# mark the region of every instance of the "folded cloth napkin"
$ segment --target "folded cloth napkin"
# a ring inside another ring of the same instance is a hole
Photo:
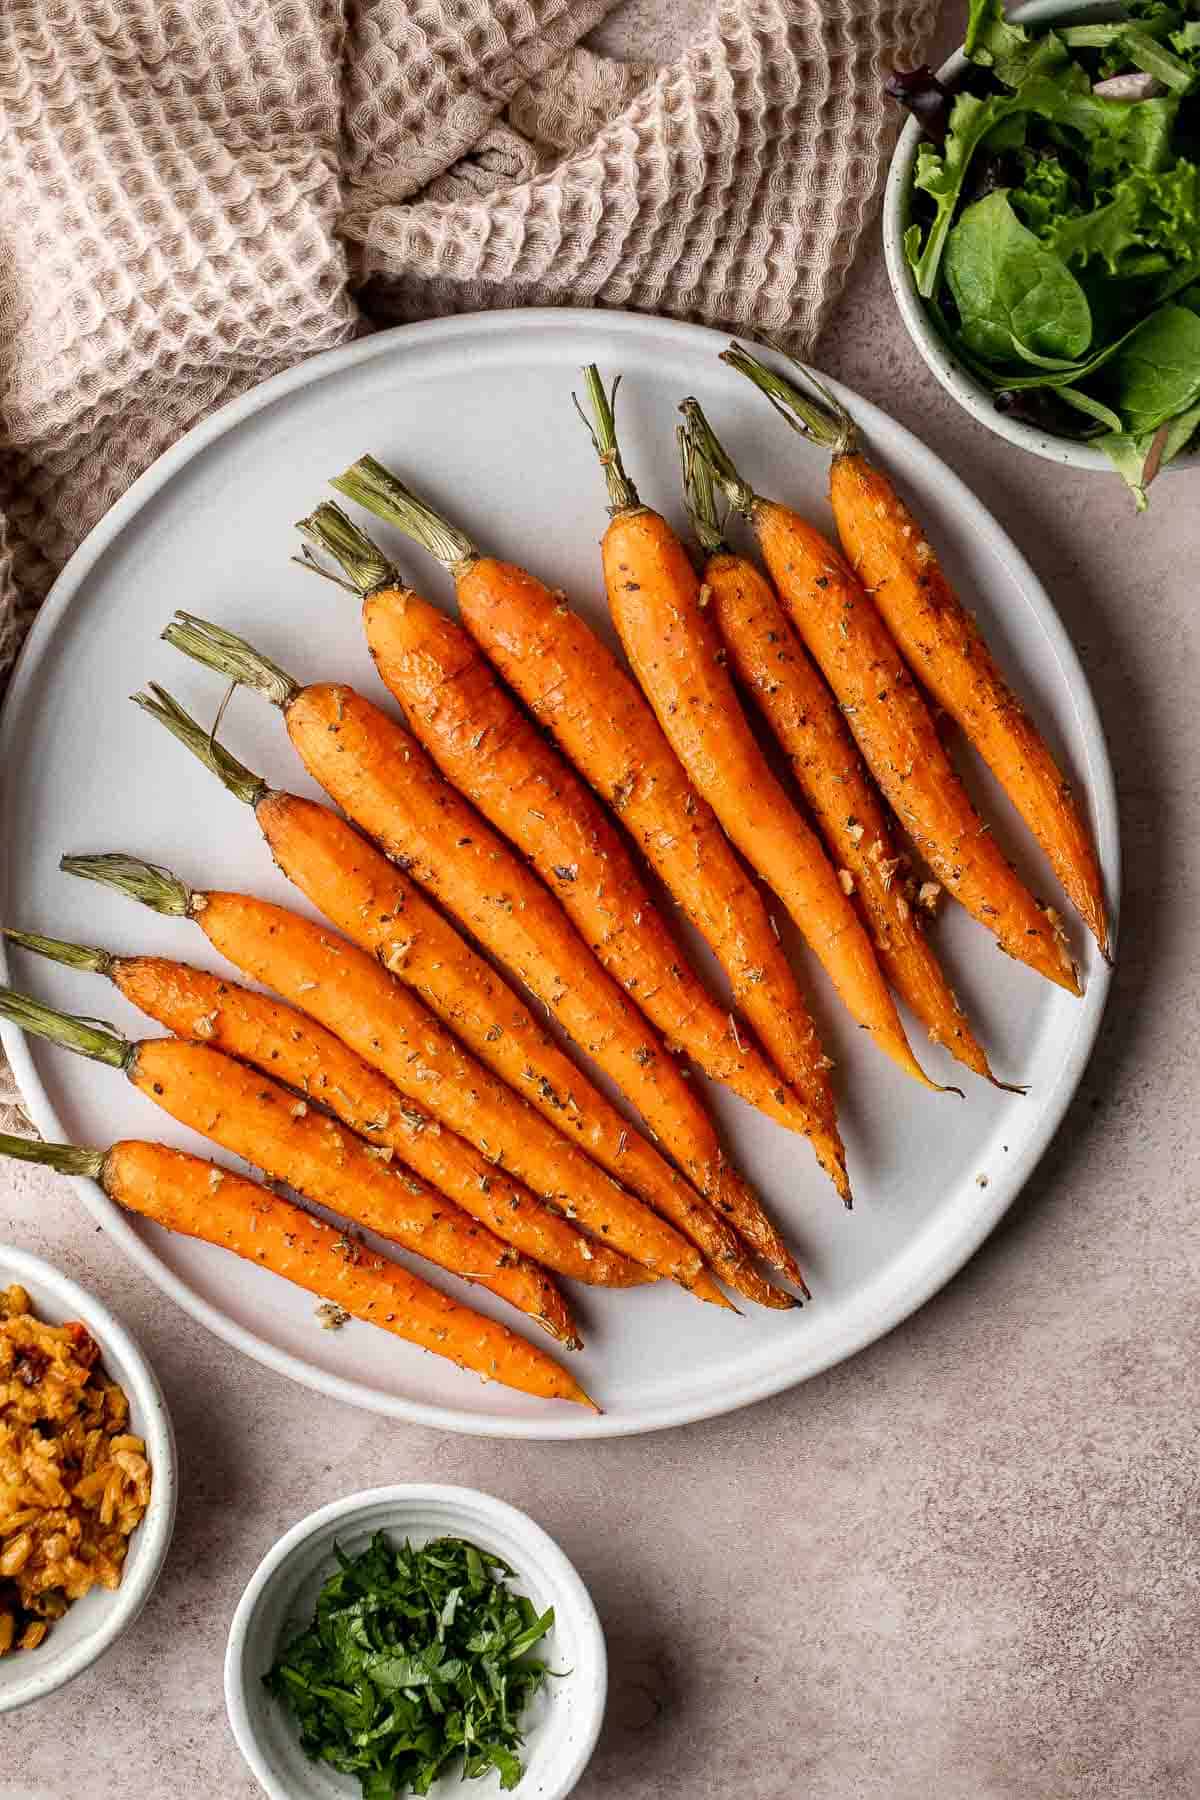
[[[0,675],[57,571],[86,532],[157,454],[212,409],[275,372],[381,324],[482,307],[537,303],[631,306],[811,344],[845,274],[873,202],[893,127],[880,95],[888,65],[916,60],[937,0],[718,0],[695,41],[670,67],[613,61],[581,46],[616,0],[2,0],[0,7]]]

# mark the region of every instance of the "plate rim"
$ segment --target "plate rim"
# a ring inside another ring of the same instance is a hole
[[[155,1286],[222,1341],[285,1378],[363,1410],[466,1436],[557,1441],[641,1435],[718,1417],[775,1396],[832,1368],[887,1335],[951,1281],[990,1235],[1021,1192],[1060,1125],[1093,1052],[1111,987],[1113,966],[1100,959],[1090,974],[1078,1030],[1022,1153],[994,1180],[966,1226],[868,1318],[832,1337],[814,1361],[797,1370],[786,1364],[694,1404],[663,1404],[644,1415],[506,1418],[394,1395],[313,1365],[237,1323],[170,1269],[94,1182],[70,1177],[88,1210]],[[140,475],[83,539],[53,583],[15,663],[0,718],[1,819],[12,777],[17,716],[60,622],[98,561],[136,515],[187,463],[246,420],[295,391],[362,363],[480,331],[519,336],[585,330],[619,340],[649,334],[689,347],[724,348],[731,333],[646,313],[574,307],[521,307],[471,312],[396,326],[316,354],[235,397],[190,428]],[[1049,594],[1019,548],[952,466],[879,407],[832,377],[821,377],[868,425],[879,416],[899,435],[910,466],[932,468],[950,503],[1022,586],[1065,678],[1082,737],[1089,793],[1101,853],[1111,913],[1114,958],[1119,936],[1122,861],[1116,784],[1104,730],[1082,663]],[[43,1137],[62,1136],[63,1129],[19,1030],[0,1021],[0,1038],[26,1110]],[[0,938],[0,975],[8,976],[7,951]]]

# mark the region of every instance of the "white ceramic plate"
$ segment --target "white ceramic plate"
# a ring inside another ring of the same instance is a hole
[[[513,1571],[515,1587],[530,1598],[539,1614],[554,1606],[555,1624],[536,1654],[560,1674],[535,1696],[524,1719],[522,1795],[527,1800],[564,1800],[574,1789],[594,1749],[603,1718],[607,1691],[607,1660],[603,1632],[592,1601],[576,1570],[548,1534],[522,1511],[480,1491],[451,1486],[401,1485],[362,1492],[332,1503],[299,1522],[267,1554],[246,1587],[231,1623],[224,1672],[227,1712],[240,1750],[270,1800],[355,1800],[359,1783],[305,1757],[293,1719],[263,1686],[262,1678],[293,1633],[310,1624],[320,1588],[336,1569],[335,1544],[347,1555],[359,1555],[380,1530],[396,1544],[408,1540],[418,1547],[437,1537],[460,1536],[499,1558]],[[431,1791],[434,1800],[448,1800],[464,1792],[456,1772],[442,1776]],[[467,1790],[481,1800],[494,1800],[501,1790],[498,1776],[491,1772]]]
[[[41,1258],[20,1250],[0,1245],[0,1290],[17,1283],[27,1290],[36,1316],[50,1325],[81,1321],[100,1347],[102,1368],[129,1397],[131,1430],[144,1439],[152,1470],[151,1497],[142,1521],[131,1536],[120,1586],[111,1591],[97,1586],[70,1607],[36,1650],[11,1653],[0,1659],[0,1714],[45,1698],[89,1668],[135,1622],[156,1584],[172,1536],[177,1500],[176,1451],[170,1417],[157,1378],[138,1345],[100,1301]]]
[[[724,339],[697,328],[620,314],[528,310],[427,324],[368,339],[270,381],[197,428],[145,474],[78,551],[41,614],[13,684],[0,741],[6,842],[13,846],[0,907],[4,921],[60,937],[217,963],[200,931],[57,872],[59,853],[123,849],[170,865],[194,885],[240,887],[303,908],[270,861],[251,815],[125,697],[151,677],[210,719],[221,684],[157,640],[177,605],[230,625],[303,679],[347,678],[384,703],[350,598],[290,567],[295,521],[326,492],[325,481],[367,448],[412,476],[489,547],[533,563],[598,623],[605,622],[596,545],[604,522],[602,478],[570,399],[585,361],[625,375],[620,422],[627,463],[649,501],[678,516],[673,436],[677,401],[696,392],[751,480],[825,519],[825,459],[790,436],[748,386],[716,361]],[[809,957],[804,972],[841,1073],[842,1117],[858,1206],[844,1215],[806,1146],[721,1091],[711,1095],[738,1158],[798,1242],[816,1300],[795,1315],[721,1315],[664,1285],[617,1295],[581,1293],[582,1379],[606,1409],[601,1418],[487,1386],[362,1325],[322,1333],[310,1298],[219,1252],[121,1216],[90,1183],[80,1195],[159,1285],[221,1336],[282,1371],[359,1405],[473,1433],[554,1438],[640,1432],[731,1410],[811,1375],[881,1335],[934,1292],[978,1246],[1015,1196],[1061,1119],[1095,1039],[1108,983],[1105,966],[1076,932],[1088,988],[1081,1004],[1011,962],[960,912],[937,927],[952,978],[982,1027],[998,1074],[1030,1084],[1024,1099],[972,1083],[965,1100],[918,1091],[846,1021]],[[1102,732],[1079,664],[1047,596],[1016,549],[962,483],[935,456],[866,402],[847,396],[878,453],[898,472],[962,591],[1088,799],[1113,902],[1119,866],[1115,797]],[[203,1148],[109,1071],[7,1032],[4,1041],[33,1117],[44,1134],[96,1146],[135,1133]],[[222,734],[233,750],[276,783],[311,792],[273,710],[246,694],[229,707]],[[57,1004],[139,1025],[111,987],[20,954],[12,957],[11,980]],[[979,777],[996,830],[1043,893],[1058,896],[1006,803]],[[447,600],[448,580],[397,546],[401,565],[426,591]],[[930,1050],[926,1066],[951,1080],[953,1064]]]

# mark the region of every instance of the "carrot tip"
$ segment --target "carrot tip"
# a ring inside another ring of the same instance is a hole
[[[761,1291],[754,1296],[760,1305],[777,1311],[801,1309],[806,1300],[811,1300],[811,1294],[802,1276],[798,1275],[788,1277],[800,1291],[798,1295],[768,1280],[763,1282]]]
[[[702,1270],[687,1290],[694,1296],[722,1308],[736,1312],[737,1310],[709,1274]]]
[[[789,1310],[797,1304],[795,1296],[768,1278],[748,1258],[744,1257],[733,1268],[724,1274],[725,1281],[736,1294],[765,1308],[773,1310]]]
[[[796,1259],[783,1243],[776,1239],[775,1253],[767,1258],[786,1278],[801,1289],[806,1298],[811,1298],[805,1285],[801,1269]]]
[[[574,1393],[564,1397],[592,1411],[599,1416],[603,1416],[603,1409],[580,1387],[576,1386]]]
[[[1028,1095],[1030,1089],[1028,1085],[1015,1084],[1003,1082],[989,1072],[987,1078],[992,1086],[1002,1091],[1024,1097]]]

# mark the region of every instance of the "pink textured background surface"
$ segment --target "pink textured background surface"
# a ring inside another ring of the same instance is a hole
[[[1127,873],[1121,965],[1102,1043],[1056,1145],[1001,1231],[945,1293],[882,1344],[792,1394],[727,1420],[645,1440],[542,1447],[443,1438],[349,1411],[287,1384],[221,1346],[151,1289],[49,1178],[3,1177],[3,1233],[96,1288],[140,1337],[164,1382],[181,1442],[183,1491],[177,1534],[162,1583],[134,1633],[61,1698],[3,1721],[0,1794],[11,1800],[167,1800],[183,1791],[247,1800],[257,1792],[227,1732],[219,1683],[225,1628],[244,1580],[278,1534],[305,1511],[354,1488],[407,1478],[471,1482],[524,1506],[560,1540],[591,1586],[609,1637],[613,1687],[606,1730],[578,1800],[1111,1800],[1184,1800],[1200,1792],[1200,1428],[1200,1332],[1195,1301],[1200,1265],[1194,918],[1200,815],[1200,749],[1196,729],[1195,523],[1200,473],[1165,482],[1140,522],[1112,483],[1038,464],[971,425],[926,378],[895,316],[873,238],[821,350],[824,364],[910,424],[970,479],[1046,580],[1080,649],[1110,734],[1121,796]],[[656,56],[688,28],[686,6],[643,0],[606,29],[607,46]]]

